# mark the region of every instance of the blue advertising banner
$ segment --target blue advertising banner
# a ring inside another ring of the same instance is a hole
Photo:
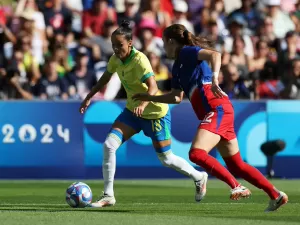
[[[0,178],[101,178],[102,152],[102,145],[114,121],[125,106],[125,101],[109,102],[99,101],[92,104],[83,116],[78,111],[81,102],[0,102],[1,113],[0,118]],[[300,102],[285,102],[281,101],[259,102],[248,102],[233,102],[235,113],[235,126],[241,153],[244,160],[260,169],[266,167],[266,158],[261,152],[260,147],[266,140],[283,139],[287,142],[286,150],[278,155],[275,165],[280,174],[287,177],[300,177],[300,172],[283,166],[282,162],[287,162],[291,165],[298,165],[300,161],[300,137],[298,129],[293,125],[300,121]],[[151,139],[146,136],[142,132],[134,136],[120,147],[117,152],[117,164],[118,168],[116,176],[124,178],[144,178],[183,177],[170,169],[162,167],[152,146]],[[188,160],[188,152],[199,123],[189,103],[184,102],[178,105],[170,105],[172,121],[171,135],[172,139],[172,152]],[[212,155],[216,156],[220,161],[224,163],[217,151],[212,151]]]
[[[0,118],[0,177],[20,176],[28,170],[30,174],[34,176],[48,177],[47,173],[51,174],[56,170],[58,176],[65,173],[71,173],[74,167],[82,170],[84,167],[83,160],[84,156],[83,147],[82,124],[82,116],[78,112],[79,103],[49,102],[0,102],[0,107],[1,111]],[[44,172],[43,168],[48,168]]]
[[[237,102],[234,104],[235,112],[235,122],[237,135],[240,143],[241,153],[244,159],[253,165],[258,166],[265,166],[266,161],[260,150],[260,145],[266,141],[266,104],[263,102],[254,104],[250,102]],[[125,106],[125,102],[97,102],[92,105],[84,116],[84,136],[85,166],[101,166],[102,158],[102,145],[109,130],[114,121]],[[172,151],[176,154],[188,160],[188,153],[192,141],[196,132],[199,122],[195,115],[189,102],[185,102],[178,105],[170,105],[172,122],[171,128],[172,146]],[[117,153],[119,167],[136,167],[161,166],[152,146],[151,139],[147,137],[141,132],[124,143]],[[218,159],[222,159],[218,154]]]
[[[300,161],[300,132],[299,128],[300,120],[300,101],[269,101],[267,104],[268,117],[267,122],[268,126],[267,133],[268,140],[272,140],[279,139],[284,140],[286,144],[284,151],[278,153],[275,162],[276,169],[276,173],[280,176],[295,177],[300,177],[299,167]]]

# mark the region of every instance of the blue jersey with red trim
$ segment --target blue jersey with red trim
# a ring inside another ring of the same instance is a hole
[[[220,105],[225,103],[229,103],[229,99],[226,97],[220,98],[216,98],[213,94],[211,90],[212,76],[212,71],[207,62],[198,60],[198,53],[202,48],[198,46],[184,46],[181,50],[173,66],[172,73],[173,76],[172,81],[172,88],[177,89],[182,89],[191,102],[195,112],[200,120],[202,120],[204,116],[214,108]]]
[[[196,84],[199,88],[204,84],[211,84],[212,78],[212,72],[209,66],[206,61],[198,61],[198,54],[201,48],[197,46],[184,46],[181,50],[178,57],[173,66],[172,72],[173,76],[172,83],[172,88],[177,89],[182,89],[188,97],[190,93]]]

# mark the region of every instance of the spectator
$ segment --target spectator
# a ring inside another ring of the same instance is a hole
[[[93,38],[92,37],[92,42],[100,47],[101,55],[101,60],[103,60],[108,61],[109,59],[113,54],[114,53],[112,47],[111,40],[111,36],[113,32],[113,31],[117,29],[117,25],[112,21],[111,20],[107,20],[104,22],[103,29],[103,35],[101,36],[97,36]]]
[[[211,0],[188,0],[189,11],[193,20],[194,24],[195,23],[197,19],[195,19],[199,14],[200,10],[205,8],[206,9],[210,9],[212,4],[211,5]]]
[[[286,67],[287,68],[290,64],[289,62],[300,57],[300,53],[299,51],[300,49],[297,48],[298,36],[294,31],[291,31],[287,33],[285,38],[287,45],[287,49],[284,50],[279,53],[278,58],[278,70],[280,74],[283,74]]]
[[[40,11],[39,13],[38,8],[34,0],[20,0],[18,3],[15,14],[17,15],[15,16],[21,16],[23,19],[23,23],[27,23],[24,20],[32,21],[34,23],[29,26],[30,31],[29,29],[28,31],[32,36],[32,53],[36,60],[37,60],[38,64],[42,64],[44,59],[43,57],[44,53],[45,52],[47,47],[46,38],[46,28],[45,23],[44,16]]]
[[[285,87],[285,88],[281,94],[283,98],[288,99],[300,99],[300,59],[296,59],[292,61],[292,64],[287,71],[285,76],[282,80]]]
[[[157,82],[158,87],[160,91],[165,92],[167,92],[171,90],[171,85],[170,78],[167,67],[163,64],[161,62],[160,56],[156,53],[152,51],[152,52],[147,53],[147,58],[148,56],[151,65],[153,69],[153,71],[155,75],[155,79]]]
[[[298,0],[295,5],[295,9],[293,13],[292,11],[291,18],[294,23],[296,27],[296,30],[295,31],[299,33],[300,31],[300,0]]]
[[[271,17],[274,29],[275,36],[278,38],[283,38],[288,31],[295,30],[295,26],[290,17],[286,14],[280,9],[280,4],[281,0],[266,0],[267,11],[267,15]]]
[[[131,22],[131,26],[134,27],[139,19],[140,21],[139,14],[137,14],[138,10],[138,7],[140,3],[140,0],[125,0],[124,3],[125,7],[125,11],[117,14],[117,20],[118,24],[122,24],[120,23],[124,20],[130,21]]]
[[[245,48],[245,44],[244,40],[242,36],[238,36],[234,38],[233,43],[233,48],[232,52],[230,56],[230,62],[234,64],[238,69],[240,71],[240,75],[243,79],[247,79],[248,77],[248,68],[250,57],[246,55],[244,50]]]
[[[78,51],[81,47],[82,47],[87,50],[88,60],[88,69],[90,70],[94,70],[94,65],[100,61],[101,61],[101,52],[100,47],[89,40],[88,38],[83,37],[79,40],[79,44],[77,48],[77,52],[75,56],[76,59]]]
[[[174,1],[174,18],[173,23],[176,24],[181,24],[185,26],[187,30],[194,34],[194,28],[192,23],[188,21],[187,15],[188,9],[188,4],[183,0],[178,0]]]
[[[222,69],[223,73],[223,83],[220,84],[220,86],[228,96],[231,99],[250,99],[250,92],[244,81],[244,80],[240,75],[238,69],[233,63],[230,63],[227,65]]]
[[[269,56],[270,50],[267,42],[262,40],[256,43],[256,56],[252,59],[250,59],[249,64],[249,70],[253,75],[251,76],[257,79],[259,78],[259,74],[263,69],[266,63],[266,62],[270,60]]]
[[[156,25],[155,36],[160,37],[162,37],[162,33],[163,29],[170,25],[171,25],[171,20],[170,15],[166,12],[160,9],[160,0],[142,0],[141,5],[141,19],[152,20]]]
[[[56,45],[53,51],[53,56],[57,64],[55,67],[59,76],[59,77],[63,77],[69,72],[70,72],[74,64],[73,61],[72,57],[69,54],[69,52],[67,48],[63,45]]]
[[[7,81],[6,76],[7,74],[5,69],[3,68],[1,68],[0,71],[0,98],[1,100],[5,100],[8,99],[7,92],[7,86],[6,79]]]
[[[45,78],[40,82],[39,86],[41,94],[41,98],[44,99],[54,100],[61,99],[66,100],[68,99],[67,90],[67,85],[66,81],[58,76],[57,69],[58,64],[54,57],[48,59],[45,65]]]
[[[220,34],[216,20],[212,20],[212,18],[208,23],[208,25],[207,32],[202,35],[209,37],[208,38],[214,42],[214,47],[217,51],[222,52],[224,52],[224,39],[222,35],[220,35]]]
[[[47,36],[50,38],[54,36],[57,32],[64,33],[66,36],[70,31],[71,33],[72,21],[72,15],[71,11],[67,8],[65,6],[62,1],[63,0],[53,0],[53,6],[48,9],[44,12],[46,27]]]
[[[83,29],[82,27],[83,32],[86,37],[92,38],[96,36],[101,36],[103,33],[103,25],[105,20],[111,20],[115,22],[116,22],[116,14],[114,10],[113,9],[108,7],[108,4],[107,0],[94,0],[92,8],[83,12]]]
[[[82,0],[82,5],[83,3],[84,10],[88,10],[92,8],[93,6],[93,4],[94,0]],[[110,6],[110,8],[113,4],[113,0],[107,0],[108,6]]]
[[[229,19],[235,16],[239,16],[243,18],[247,23],[246,27],[250,30],[252,34],[254,34],[259,24],[261,19],[261,15],[254,7],[254,0],[242,0],[242,6],[238,9],[233,11],[228,17]]]
[[[266,17],[261,23],[258,27],[257,32],[258,39],[259,39],[263,40],[267,42],[269,46],[271,46],[275,49],[277,50],[280,47],[277,43],[279,42],[274,32],[274,28],[273,23],[271,17]]]
[[[255,90],[256,94],[256,99],[279,99],[280,95],[284,88],[283,84],[278,79],[278,74],[276,71],[276,64],[273,64],[275,63],[269,61],[265,63],[264,69],[261,71],[260,75],[260,79],[256,81],[256,86]]]
[[[225,45],[225,52],[229,53],[232,52],[233,42],[234,38],[242,35],[245,45],[244,52],[246,55],[252,58],[254,55],[253,44],[251,39],[249,35],[245,35],[243,32],[243,28],[245,27],[246,23],[246,22],[243,18],[238,16],[233,16],[229,21],[229,27],[230,35],[228,36],[224,39]]]
[[[38,61],[36,59],[32,54],[32,37],[28,34],[24,32],[25,33],[21,33],[17,44],[20,49],[22,50],[23,58],[23,63],[27,74],[33,77],[33,79],[38,80],[40,79],[40,73]]]
[[[38,93],[36,91],[36,86],[38,83],[39,79],[35,78],[34,79],[31,73],[27,74],[26,71],[24,61],[24,55],[21,49],[15,49],[12,60],[11,61],[7,68],[7,72],[6,85],[5,85],[7,97],[10,99],[19,99],[32,100],[34,97],[34,93]]]
[[[196,20],[195,27],[194,25],[196,35],[201,35],[199,34],[207,33],[208,25],[208,23],[210,19],[210,10],[207,8],[202,8],[199,13],[200,17],[199,18],[197,22]]]
[[[72,12],[72,30],[77,33],[81,33],[82,31],[82,15],[83,7],[82,0],[65,0],[66,7]]]
[[[155,37],[156,28],[157,28],[156,24],[150,19],[143,19],[139,26],[139,28],[137,32],[137,37],[139,38],[134,41],[134,46],[138,49],[144,52],[157,51],[161,56],[163,49],[163,43],[161,38],[157,37]]]
[[[68,85],[67,95],[69,99],[81,99],[90,89],[97,79],[101,77],[107,66],[107,61],[113,53],[111,42],[111,34],[122,20],[130,20],[134,31],[133,43],[136,48],[147,53],[154,70],[160,89],[169,90],[169,73],[174,61],[164,58],[163,42],[161,38],[163,29],[172,23],[183,23],[189,31],[206,37],[212,41],[216,50],[222,53],[222,69],[219,76],[220,82],[226,89],[231,98],[243,99],[256,94],[256,99],[263,98],[277,99],[282,98],[298,98],[298,77],[297,72],[300,47],[300,39],[299,34],[300,25],[299,0],[241,0],[242,6],[233,1],[213,0],[124,0],[120,1],[106,0],[55,0],[51,1],[17,0],[15,14],[9,14],[6,8],[0,8],[0,98],[19,98],[32,99],[39,97],[54,99],[59,95],[47,93],[47,86],[51,86],[51,81],[43,77],[45,94],[41,95],[40,73],[39,68],[56,68],[56,75],[51,76],[51,80],[58,76],[57,80],[66,80]],[[113,100],[120,88],[120,81],[116,73],[105,88],[99,92],[96,98],[103,100]],[[44,66],[44,58],[55,60],[50,66],[48,61]],[[229,8],[235,8],[228,17]],[[53,93],[59,89],[49,87]],[[291,18],[285,13],[290,13]],[[122,96],[121,90],[118,95]]]
[[[220,35],[224,35],[224,36],[228,35],[228,31],[226,28],[227,18],[226,20],[224,1],[222,0],[214,0],[214,1],[211,6],[211,19],[216,21],[219,29]]]
[[[84,47],[80,47],[78,50],[76,60],[76,65],[71,72],[67,75],[67,79],[70,87],[69,88],[69,95],[72,97],[77,94],[79,95],[81,99],[84,99],[86,95],[90,92],[91,88],[97,83],[96,75],[94,71],[88,69],[88,50]],[[76,90],[75,94],[74,90]]]
[[[7,59],[8,55],[6,54],[5,53],[5,45],[6,47],[9,42],[11,45],[17,43],[17,40],[15,36],[11,31],[6,25],[5,22],[6,22],[4,18],[2,16],[2,21],[0,18],[0,68],[4,68],[7,64]],[[11,55],[12,53],[12,48],[10,48],[11,50]],[[0,10],[0,14],[1,16],[1,12]]]

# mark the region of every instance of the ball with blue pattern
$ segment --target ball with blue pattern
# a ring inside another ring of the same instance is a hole
[[[75,182],[69,186],[66,191],[66,201],[71,207],[76,208],[83,208],[89,205],[92,201],[92,192],[89,186],[86,184],[82,182]]]

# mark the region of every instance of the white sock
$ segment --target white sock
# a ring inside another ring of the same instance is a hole
[[[106,139],[103,145],[103,159],[102,170],[104,182],[104,194],[106,194],[110,196],[114,196],[113,183],[114,185],[114,178],[116,167],[116,151],[122,143],[122,142],[119,137],[113,134],[110,134]]]
[[[163,154],[158,154],[158,157],[162,164],[167,167],[172,168],[184,175],[191,177],[194,181],[198,181],[202,179],[203,177],[203,173],[199,171],[198,171],[185,160],[182,158],[173,154],[171,150]]]

